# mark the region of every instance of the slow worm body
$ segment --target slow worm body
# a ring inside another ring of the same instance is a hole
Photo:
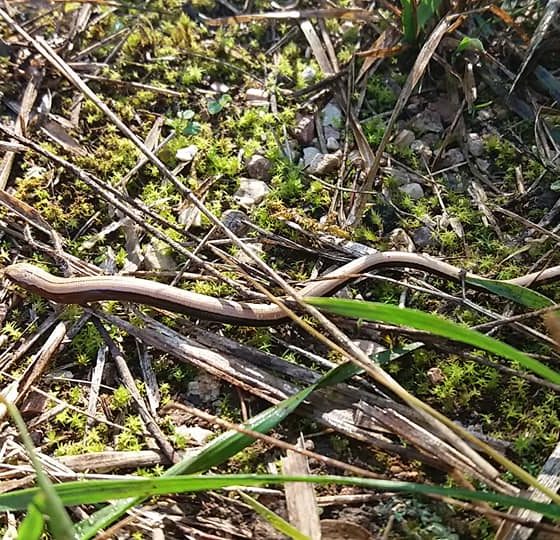
[[[256,304],[216,298],[188,291],[153,281],[130,277],[114,276],[102,276],[67,278],[58,277],[30,264],[18,263],[3,269],[4,276],[25,289],[58,303],[83,305],[94,301],[119,300],[144,304],[186,314],[203,319],[254,326],[266,326],[281,322],[286,318],[282,309],[274,304]],[[404,252],[388,251],[379,252],[359,258],[327,274],[320,279],[307,285],[298,292],[302,296],[325,296],[333,293],[357,275],[383,268],[416,268],[457,282],[463,278],[481,278],[475,274],[465,273],[459,268],[426,255]],[[503,282],[524,286],[529,286],[560,278],[560,265],[543,271],[526,275]]]

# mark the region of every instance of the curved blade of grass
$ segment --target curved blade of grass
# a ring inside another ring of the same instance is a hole
[[[315,383],[303,389],[294,395],[254,417],[243,425],[247,428],[262,433],[266,433],[275,427],[298,407],[313,391],[319,388],[339,383],[361,371],[358,367],[351,363],[345,363],[331,370]],[[184,460],[170,468],[164,473],[163,477],[205,471],[226,461],[231,457],[253,443],[254,439],[235,431],[229,431],[212,440],[199,453]],[[75,527],[81,538],[88,539],[95,535],[99,530],[108,526],[120,517],[128,510],[143,501],[142,497],[133,498],[100,509]]]
[[[280,516],[252,497],[240,490],[238,494],[244,501],[247,504],[273,527],[278,531],[295,540],[311,540],[308,536],[302,533],[296,528]]]
[[[555,303],[546,296],[525,287],[496,280],[486,279],[482,278],[466,277],[465,282],[486,290],[492,293],[530,308],[537,309],[547,307]]]
[[[37,506],[34,499],[27,507],[27,513],[25,517],[18,528],[17,533],[18,533],[17,540],[36,540],[40,539],[43,533],[45,524],[43,514]],[[41,496],[40,492],[37,496]]]
[[[255,487],[281,484],[287,482],[309,482],[322,485],[332,484],[341,485],[351,485],[380,491],[401,492],[417,495],[438,495],[471,501],[481,501],[506,507],[511,506],[532,510],[553,519],[560,520],[560,505],[541,503],[521,497],[483,491],[472,491],[465,489],[387,480],[328,475],[322,476],[241,475],[191,476],[178,476],[147,479],[142,478],[134,479],[79,481],[70,482],[55,486],[57,494],[65,505],[91,504],[127,497],[144,498],[159,495],[167,495],[175,493],[198,492],[220,489],[228,487],[250,486]],[[24,510],[38,492],[38,487],[0,495],[0,511]]]
[[[331,298],[305,298],[306,302],[333,313],[360,319],[378,321],[405,326],[425,331],[493,353],[518,363],[542,377],[556,384],[560,384],[560,374],[547,366],[509,345],[474,330],[469,329],[438,316],[413,309],[394,306],[381,303]]]

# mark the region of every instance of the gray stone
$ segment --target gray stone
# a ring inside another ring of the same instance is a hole
[[[330,138],[334,138],[338,140],[340,140],[340,130],[336,129],[331,126],[324,126],[323,131],[324,136],[326,139]]]
[[[440,96],[436,101],[429,104],[428,107],[431,110],[437,112],[442,120],[446,124],[451,124],[453,121],[457,112],[457,105],[450,100],[443,96]]]
[[[183,162],[187,162],[187,163],[192,161],[196,155],[198,151],[198,147],[195,145],[190,145],[190,146],[183,148],[178,149],[176,152],[176,159]]]
[[[178,222],[183,225],[185,225],[187,229],[191,227],[200,227],[202,224],[202,218],[201,211],[197,208],[191,205],[189,205],[180,210],[178,216]]]
[[[409,104],[407,105],[405,109],[406,113],[410,116],[413,116],[417,114],[426,107],[425,106],[425,105],[417,101],[413,101],[413,97],[412,97]]]
[[[372,356],[386,350],[383,346],[376,342],[370,340],[358,339],[353,341],[354,345],[361,349],[365,354],[371,357]]]
[[[297,161],[300,154],[298,150],[299,147],[298,142],[292,139],[284,140],[281,145],[281,149],[285,156],[293,162]]]
[[[307,66],[302,70],[301,75],[301,79],[302,79],[304,83],[309,84],[313,83],[315,81],[317,74],[315,69],[311,66]]]
[[[264,251],[262,243],[253,243],[251,244],[246,244],[247,249],[255,255],[261,259],[264,255]],[[237,261],[242,264],[253,265],[254,263],[253,259],[246,253],[242,251],[239,251],[236,256]]]
[[[179,425],[175,430],[177,434],[183,436],[189,441],[193,442],[199,445],[202,445],[208,441],[210,437],[214,436],[214,432],[210,430],[202,428],[199,426],[189,426]]]
[[[230,209],[223,212],[220,218],[221,222],[230,230],[238,236],[243,236],[249,230],[248,217],[245,213],[240,210],[236,209]]]
[[[413,200],[418,200],[424,197],[424,192],[422,186],[418,183],[413,182],[399,187],[399,190],[409,196]]]
[[[395,138],[393,142],[397,147],[404,148],[409,148],[415,139],[415,135],[412,131],[407,129],[402,129]]]
[[[340,149],[340,145],[339,141],[336,138],[332,137],[328,137],[326,141],[326,147],[330,152],[334,152]]]
[[[316,156],[320,154],[322,155],[319,150],[315,147],[310,146],[312,147],[307,147],[303,149],[303,163],[305,167],[309,167],[309,166],[315,157]]]
[[[429,132],[436,133],[440,133],[444,130],[440,114],[435,111],[427,110],[427,109],[418,113],[411,121],[411,126],[414,131],[420,135]]]
[[[221,383],[219,379],[206,372],[201,372],[195,379],[187,384],[187,391],[189,395],[189,401],[197,401],[203,403],[210,403],[219,399],[221,392]]]
[[[256,106],[269,106],[268,94],[265,90],[258,88],[250,88],[246,90],[245,97],[249,105]]]
[[[246,208],[250,208],[260,203],[270,191],[270,189],[264,181],[255,179],[245,178],[240,178],[239,183],[239,187],[233,196],[237,203]]]
[[[271,162],[263,156],[258,154],[254,154],[249,160],[246,165],[247,172],[249,177],[262,180],[268,180],[270,177]]]
[[[330,126],[336,128],[340,128],[342,124],[342,112],[338,106],[331,102],[326,105],[322,112],[322,126]]]
[[[352,150],[349,154],[347,159],[349,164],[354,167],[358,169],[362,169],[364,166],[364,161],[362,156],[358,150]]]
[[[482,109],[477,112],[476,118],[478,122],[482,123],[486,123],[495,117],[494,112],[490,109]]]
[[[447,150],[444,155],[441,163],[443,167],[451,167],[456,166],[465,162],[465,158],[462,152],[457,148],[452,148]]]
[[[467,146],[470,154],[475,157],[479,157],[483,155],[485,151],[484,142],[482,138],[479,134],[475,133],[469,133],[467,136]]]
[[[456,193],[464,193],[466,190],[465,184],[460,174],[449,172],[443,175],[446,180],[446,183],[449,189]]]
[[[412,237],[414,244],[418,249],[422,249],[430,246],[433,242],[434,237],[432,232],[430,228],[426,226],[416,228],[413,233]]]
[[[337,170],[340,164],[340,157],[336,154],[324,154],[318,153],[312,160],[307,169],[307,172],[319,176],[328,174]]]
[[[399,186],[403,186],[410,183],[412,180],[411,174],[404,170],[396,167],[383,167],[382,171],[385,176],[392,178],[395,183]]]
[[[474,161],[481,172],[485,173],[489,170],[490,166],[490,161],[478,158]]]

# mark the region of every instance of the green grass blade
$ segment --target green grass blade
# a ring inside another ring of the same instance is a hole
[[[425,331],[493,353],[518,363],[542,377],[556,384],[560,384],[560,374],[547,366],[509,345],[474,330],[469,329],[438,316],[413,309],[373,302],[330,298],[305,298],[306,302],[336,314],[361,319],[370,320],[405,326]]]
[[[412,44],[416,42],[418,31],[417,9],[416,4],[416,0],[402,0],[402,7],[401,20],[403,28],[403,34],[407,43]]]
[[[541,294],[525,287],[496,280],[486,279],[482,278],[466,277],[465,282],[487,290],[492,293],[532,309],[539,309],[555,304],[552,300]]]
[[[351,485],[380,491],[409,493],[415,495],[440,495],[465,500],[491,503],[506,507],[511,506],[531,510],[555,520],[560,520],[560,505],[542,503],[520,497],[482,491],[472,491],[464,489],[396,481],[342,476],[286,476],[272,475],[244,475],[188,476],[164,477],[149,479],[133,479],[103,480],[71,482],[55,486],[56,492],[65,505],[94,504],[108,500],[134,496],[142,498],[159,495],[167,495],[175,493],[190,493],[234,487],[258,487],[281,484],[287,482],[309,482],[322,485],[334,484],[339,485]],[[9,493],[0,495],[0,511],[24,510],[38,492],[38,488],[20,490],[19,495]]]
[[[308,536],[302,533],[287,521],[252,497],[240,490],[239,494],[246,504],[247,504],[273,527],[278,531],[295,540],[311,540]]]
[[[36,506],[37,498],[42,495],[39,493],[35,500],[28,505],[27,509],[27,513],[25,517],[18,528],[18,533],[17,540],[36,540],[40,539],[43,533],[45,524],[42,511]]]

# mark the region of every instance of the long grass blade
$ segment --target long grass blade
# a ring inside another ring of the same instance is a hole
[[[554,370],[507,344],[478,332],[447,320],[439,316],[408,308],[402,308],[381,303],[342,299],[328,298],[305,298],[306,302],[330,312],[359,319],[380,321],[392,324],[401,325],[425,331],[493,353],[518,363],[542,377],[556,384],[560,384],[560,374]]]
[[[309,482],[321,485],[333,484],[358,486],[363,488],[389,492],[400,492],[418,495],[439,495],[463,500],[485,502],[502,506],[511,506],[533,510],[555,520],[560,520],[560,505],[540,503],[529,499],[485,491],[479,491],[397,481],[329,475],[319,476],[242,475],[190,476],[163,477],[151,479],[132,479],[81,481],[70,482],[55,486],[57,494],[66,505],[91,504],[132,496],[144,498],[159,495],[168,495],[174,493],[190,493],[234,487],[256,487],[282,484],[286,482]],[[0,511],[24,510],[38,492],[38,487],[0,495]]]

